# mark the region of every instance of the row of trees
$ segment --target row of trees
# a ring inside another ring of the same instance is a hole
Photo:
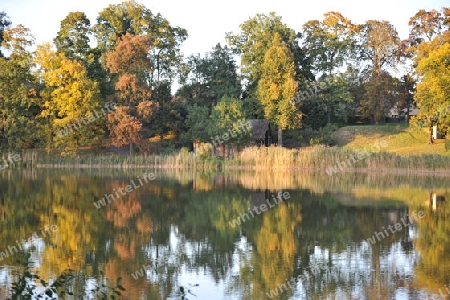
[[[414,98],[422,111],[416,123],[428,126],[433,122],[447,131],[449,96],[448,73],[450,10],[444,7],[441,11],[420,11],[410,19],[410,38],[401,42],[393,25],[386,21],[370,20],[362,24],[355,24],[337,12],[326,13],[323,20],[312,20],[304,24],[301,33],[291,29],[274,13],[257,15],[241,24],[240,32],[226,34],[228,46],[218,44],[207,54],[183,58],[180,48],[188,35],[185,29],[171,25],[164,17],[133,1],[109,6],[99,13],[96,24],[92,24],[83,12],[72,12],[63,20],[53,45],[38,45],[34,52],[28,51],[34,42],[30,30],[20,25],[13,28],[5,12],[0,14],[0,120],[0,148],[7,149],[42,147],[73,153],[84,146],[129,145],[131,153],[136,144],[140,151],[151,151],[150,138],[174,136],[182,143],[205,141],[247,119],[270,119],[278,128],[278,145],[282,144],[282,130],[304,127],[316,130],[330,123],[345,123],[352,117],[361,116],[375,123],[381,122],[392,107],[407,108]],[[108,102],[116,103],[116,109],[104,118],[94,118],[92,114]],[[88,115],[92,121],[68,135],[57,135],[61,130],[77,123]],[[181,87],[172,95],[171,88],[176,79]],[[241,58],[241,66],[235,63],[236,56]]]

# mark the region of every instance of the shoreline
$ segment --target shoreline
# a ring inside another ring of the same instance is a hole
[[[33,166],[33,168],[42,169],[99,169],[103,168],[114,169],[126,169],[137,168],[141,169],[145,168],[164,169],[202,170],[206,168],[195,167],[183,165],[156,164],[37,164]],[[450,170],[440,169],[414,169],[400,168],[384,169],[362,168],[346,168],[328,177],[339,176],[339,173],[374,173],[397,174],[431,175],[450,176]],[[268,170],[281,171],[322,171],[325,173],[328,167],[272,167],[256,166],[222,165],[218,168],[211,168],[207,170],[216,169],[219,173],[225,170],[248,171],[264,171]]]

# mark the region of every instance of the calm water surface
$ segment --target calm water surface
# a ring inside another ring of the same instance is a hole
[[[450,292],[450,177],[420,177],[374,174],[338,174],[331,177],[324,172],[272,172],[220,174],[207,174],[190,171],[142,170],[127,172],[115,170],[73,171],[1,171],[0,179],[0,299],[9,298],[12,283],[17,280],[25,254],[30,252],[34,269],[43,279],[51,281],[68,268],[76,270],[76,276],[69,284],[74,296],[65,299],[89,299],[93,288],[104,282],[112,284],[121,276],[125,289],[122,299],[182,299],[180,287],[185,288],[185,299],[445,299]],[[114,201],[98,208],[94,204],[106,195],[115,196]],[[155,173],[157,179],[146,182],[142,178],[144,171]]]

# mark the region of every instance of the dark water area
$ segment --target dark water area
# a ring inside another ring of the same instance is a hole
[[[65,299],[94,299],[93,290],[105,283],[112,286],[120,276],[126,290],[122,292],[122,299],[313,299],[450,299],[450,176],[422,176],[416,177],[390,174],[348,173],[329,176],[322,172],[281,172],[203,173],[192,171],[137,170],[132,172],[104,169],[100,170],[2,170],[0,174],[0,299],[11,297],[11,287],[23,270],[20,262],[30,253],[33,271],[50,283],[67,269],[74,270],[76,276],[65,284],[74,295]]]

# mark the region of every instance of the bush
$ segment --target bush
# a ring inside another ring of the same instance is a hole
[[[317,133],[316,136],[310,139],[310,145],[318,145],[320,144],[329,145],[329,146],[334,144],[333,135],[333,134],[338,128],[339,127],[335,124],[328,124],[320,128]]]
[[[175,141],[173,140],[162,140],[161,143],[160,154],[163,155],[169,155],[176,154],[177,150],[176,149]]]

